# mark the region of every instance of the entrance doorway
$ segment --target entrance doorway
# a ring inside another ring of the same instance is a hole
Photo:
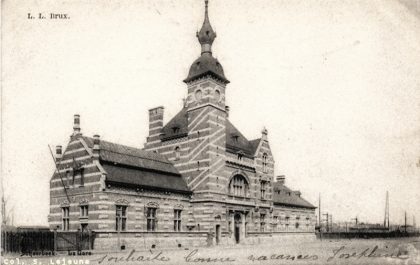
[[[217,226],[216,224],[216,244],[219,244],[220,240],[220,237],[221,231],[219,223]]]
[[[240,242],[240,231],[241,219],[241,215],[239,214],[235,214],[234,217],[234,232],[235,242],[238,243]]]

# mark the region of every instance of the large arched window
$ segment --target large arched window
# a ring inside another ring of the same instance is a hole
[[[231,180],[229,184],[229,194],[236,196],[241,196],[245,197],[248,196],[249,190],[249,185],[246,179],[241,175],[235,175]]]

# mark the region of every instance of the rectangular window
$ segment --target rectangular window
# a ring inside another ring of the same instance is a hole
[[[176,209],[175,211],[174,209],[174,231],[181,231],[181,210]]]
[[[124,231],[126,230],[127,212],[127,206],[121,205],[117,205],[116,208],[116,231]]]
[[[268,164],[267,162],[268,156],[265,152],[263,155],[262,161],[262,165],[263,171],[264,173],[268,173]]]
[[[273,231],[276,231],[277,230],[278,220],[278,216],[273,216]]]
[[[65,183],[66,187],[69,187],[71,182],[71,173],[68,169],[66,172],[66,176]]]
[[[265,214],[261,214],[260,217],[260,231],[263,232],[265,231]]]
[[[69,207],[62,207],[62,230],[64,231],[68,231],[69,229]]]
[[[288,216],[285,217],[285,222],[286,230],[288,230],[289,226],[290,217]]]
[[[261,199],[264,199],[262,200],[266,199],[266,181],[261,181],[261,191],[260,189],[261,193]]]
[[[148,208],[147,209],[147,231],[156,231],[156,222],[157,224],[156,215],[156,208],[152,208],[150,207]]]
[[[84,186],[84,168],[81,168],[80,171],[80,186]]]
[[[80,218],[88,218],[88,205],[81,205],[80,208]]]

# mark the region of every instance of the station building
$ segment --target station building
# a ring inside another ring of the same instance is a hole
[[[103,140],[99,135],[89,137],[82,134],[79,115],[74,116],[73,132],[65,150],[59,145],[56,149],[56,159],[57,169],[50,181],[50,207],[49,222],[50,228],[67,231],[95,231],[95,249],[126,248],[147,248],[197,246],[221,244],[250,244],[264,241],[277,242],[289,237],[313,238],[316,220],[314,206],[303,198],[299,191],[294,191],[285,186],[285,176],[274,177],[275,162],[270,147],[268,130],[263,129],[260,138],[249,140],[231,123],[225,96],[229,81],[225,75],[221,64],[212,54],[212,44],[216,37],[209,20],[207,0],[205,2],[205,13],[203,25],[197,36],[201,49],[201,54],[192,64],[184,81],[186,85],[186,99],[177,114],[164,124],[164,107],[157,107],[149,110],[149,134],[143,148],[125,146]]]

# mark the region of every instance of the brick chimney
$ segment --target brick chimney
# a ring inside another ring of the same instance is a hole
[[[93,157],[95,160],[99,160],[100,146],[100,136],[98,135],[94,135],[93,138]]]
[[[283,185],[285,184],[285,175],[280,175],[276,177],[276,182],[277,182]]]
[[[62,157],[62,147],[61,145],[57,145],[56,148],[56,161],[60,160]]]
[[[80,116],[79,114],[75,114],[74,116],[73,131],[73,136],[80,135],[81,135],[80,120]]]
[[[163,127],[163,121],[164,107],[160,106],[149,110],[149,131],[148,142],[158,140],[160,134]]]

